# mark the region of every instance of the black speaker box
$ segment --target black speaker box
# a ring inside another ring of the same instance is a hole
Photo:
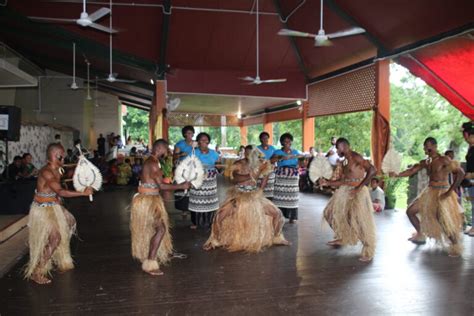
[[[3,140],[7,139],[9,141],[20,141],[21,114],[21,109],[17,107],[11,106],[0,106],[0,139]]]

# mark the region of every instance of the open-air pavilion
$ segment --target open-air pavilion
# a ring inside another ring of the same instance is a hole
[[[12,151],[28,150],[43,155],[48,136],[57,132],[70,141],[79,135],[87,147],[94,148],[98,133],[120,132],[120,104],[148,110],[150,139],[167,138],[169,126],[199,125],[206,126],[240,126],[241,144],[247,144],[247,127],[259,124],[272,136],[272,123],[301,119],[303,151],[314,145],[316,119],[324,116],[372,110],[371,153],[373,164],[379,169],[390,142],[390,101],[389,64],[396,61],[432,87],[470,120],[474,119],[474,2],[466,0],[368,1],[323,0],[323,27],[327,34],[350,28],[363,28],[363,33],[332,39],[332,46],[318,46],[316,39],[278,35],[280,30],[287,29],[316,34],[320,28],[320,0],[251,0],[117,0],[112,2],[113,34],[75,24],[41,23],[31,17],[78,19],[83,9],[83,0],[10,0],[0,3],[0,105],[20,107],[22,111],[23,140],[10,145]],[[0,281],[0,314],[66,313],[151,314],[336,314],[377,315],[390,314],[469,315],[474,312],[472,297],[474,286],[473,241],[466,236],[463,258],[449,259],[434,245],[418,247],[404,242],[411,229],[402,212],[378,215],[378,252],[372,264],[365,265],[354,260],[357,250],[349,249],[338,252],[324,247],[325,240],[331,238],[330,230],[321,229],[321,215],[327,198],[312,194],[302,194],[298,226],[285,226],[284,231],[293,246],[274,248],[257,255],[220,252],[205,253],[201,248],[207,232],[192,232],[168,202],[174,223],[175,247],[190,256],[186,261],[173,261],[162,278],[147,278],[130,257],[127,206],[133,193],[133,189],[99,192],[96,203],[72,200],[71,207],[77,217],[81,241],[72,243],[77,267],[73,272],[55,277],[53,285],[41,288],[21,279],[20,269],[27,258],[20,259]],[[73,74],[81,87],[93,86],[90,97],[68,88]],[[109,6],[109,1],[87,1],[87,13]],[[27,232],[26,228],[2,241],[1,248]],[[181,99],[177,109],[167,108],[167,99]],[[97,21],[106,28],[110,25],[110,14]],[[287,79],[277,83],[258,82],[262,79]],[[260,78],[252,82],[241,79],[256,76],[256,68]],[[105,106],[93,107],[100,95]]]

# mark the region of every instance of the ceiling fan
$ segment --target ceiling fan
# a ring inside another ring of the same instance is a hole
[[[101,81],[107,81],[111,83],[117,82],[130,83],[134,83],[137,81],[135,80],[134,80],[117,79],[117,73],[113,73],[112,68],[113,61],[112,52],[112,33],[110,33],[109,36],[109,73],[107,78],[99,79]],[[110,17],[109,24],[111,30],[112,28],[112,0],[110,0],[110,7],[109,11],[110,13]]]
[[[270,79],[262,80],[259,73],[259,0],[256,0],[256,76],[254,77],[248,76],[241,78],[239,79],[241,79],[248,82],[247,84],[252,85],[258,85],[268,83],[280,83],[285,82],[288,80],[286,78],[280,79]]]
[[[172,98],[168,96],[167,97],[166,107],[169,112],[175,111],[179,106],[181,101],[179,97]]]
[[[365,32],[365,29],[358,27],[354,27],[337,32],[333,33],[326,34],[323,28],[323,0],[320,0],[320,28],[317,34],[303,32],[287,29],[281,29],[278,33],[279,35],[286,36],[304,37],[313,38],[315,41],[315,47],[329,46],[333,45],[330,40],[332,39],[350,36],[361,34]]]
[[[98,20],[110,13],[109,9],[104,7],[100,9],[89,15],[86,10],[86,0],[83,0],[83,11],[80,15],[79,19],[52,18],[44,17],[28,17],[29,19],[40,22],[45,22],[68,23],[75,23],[83,27],[90,27],[104,32],[111,33],[115,33],[118,31],[111,28],[112,27],[108,28],[102,25],[95,23]]]

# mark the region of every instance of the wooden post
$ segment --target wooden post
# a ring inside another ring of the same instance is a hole
[[[314,118],[312,117],[310,118],[307,116],[309,103],[304,101],[303,106],[302,116],[303,142],[303,151],[309,151],[310,147],[314,146],[314,139],[315,135],[314,124]]]
[[[380,175],[381,171],[381,166],[383,158],[389,147],[390,143],[390,87],[389,78],[390,72],[389,68],[390,62],[389,60],[384,60],[376,62],[376,106],[373,112],[373,120],[371,136],[372,160],[375,167]]]
[[[166,80],[156,80],[155,83],[155,92],[154,101],[150,109],[149,116],[149,124],[150,146],[156,140],[161,138],[168,139],[168,121],[166,115]]]
[[[240,135],[241,143],[239,144],[246,146],[248,142],[247,133],[247,126],[243,125],[243,123],[241,123],[240,128]]]
[[[263,128],[265,132],[266,132],[270,135],[269,138],[269,144],[273,144],[273,127],[272,122],[268,122],[267,120],[267,116],[265,114]]]

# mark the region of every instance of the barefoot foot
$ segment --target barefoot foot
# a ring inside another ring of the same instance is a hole
[[[416,244],[424,244],[426,243],[426,239],[424,235],[420,233],[414,233],[408,240]]]
[[[373,258],[365,256],[363,256],[359,258],[359,261],[364,262],[368,262],[372,261]]]
[[[42,285],[49,284],[52,282],[51,279],[48,278],[42,275],[33,275],[31,278],[31,280],[38,284]]]
[[[156,270],[145,271],[145,270],[143,271],[153,276],[159,276],[165,274],[159,269],[154,269]]]

